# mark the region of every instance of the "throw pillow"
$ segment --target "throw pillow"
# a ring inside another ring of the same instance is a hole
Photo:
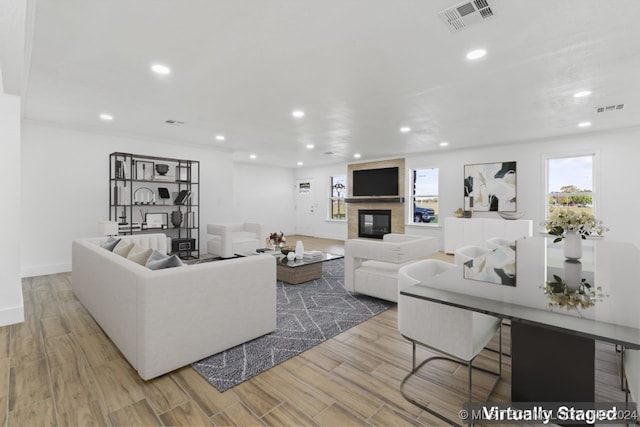
[[[133,248],[132,248],[127,256],[128,259],[133,261],[143,266],[145,266],[149,258],[153,251],[153,249],[144,247],[137,244],[134,244]]]
[[[152,270],[155,270],[181,266],[185,265],[183,263],[177,255],[167,255],[160,252],[154,249],[153,252],[149,258],[146,263],[146,267]]]
[[[117,244],[113,250],[113,252],[126,258],[131,249],[133,248],[134,244],[133,242],[129,242],[123,241],[121,239],[120,243]]]
[[[121,240],[120,238],[116,238],[112,236],[110,236],[103,242],[102,242],[100,246],[112,252],[115,247]]]

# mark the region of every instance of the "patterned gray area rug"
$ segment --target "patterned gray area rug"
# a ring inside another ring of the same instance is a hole
[[[277,281],[277,329],[271,333],[194,363],[191,366],[221,392],[225,391],[242,382],[300,353],[390,308],[393,303],[357,294],[352,294],[346,291],[343,286],[344,272],[343,259],[324,262],[322,278],[297,285],[290,285]]]

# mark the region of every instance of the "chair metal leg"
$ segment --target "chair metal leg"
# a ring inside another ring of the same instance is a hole
[[[400,389],[401,394],[406,400],[451,425],[462,427],[462,425],[431,409],[406,394],[404,389],[406,382],[422,368],[426,364],[435,360],[446,360],[463,365],[468,366],[468,394],[469,402],[473,402],[472,389],[472,373],[473,369],[488,373],[496,376],[492,386],[485,397],[484,402],[487,402],[489,398],[493,393],[497,385],[501,378],[502,370],[502,338],[501,327],[497,330],[500,332],[499,345],[499,361],[498,372],[493,371],[479,367],[474,367],[473,362],[474,358],[468,362],[455,358],[443,356],[437,356],[431,357],[423,361],[416,366],[415,364],[416,356],[416,348],[417,342],[411,339],[406,337],[412,344],[412,370],[405,376],[401,382]],[[418,343],[428,348],[431,348],[423,343]],[[473,425],[473,420],[467,421]],[[448,385],[442,384],[443,386],[451,388]]]

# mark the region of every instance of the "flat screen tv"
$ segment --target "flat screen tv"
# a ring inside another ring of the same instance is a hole
[[[399,196],[398,187],[399,167],[389,167],[386,168],[354,170],[352,179],[353,196]]]

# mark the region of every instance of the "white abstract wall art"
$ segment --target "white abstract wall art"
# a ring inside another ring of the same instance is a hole
[[[487,211],[516,212],[516,161],[506,162],[491,163],[464,165],[464,196],[472,198],[474,211]]]

